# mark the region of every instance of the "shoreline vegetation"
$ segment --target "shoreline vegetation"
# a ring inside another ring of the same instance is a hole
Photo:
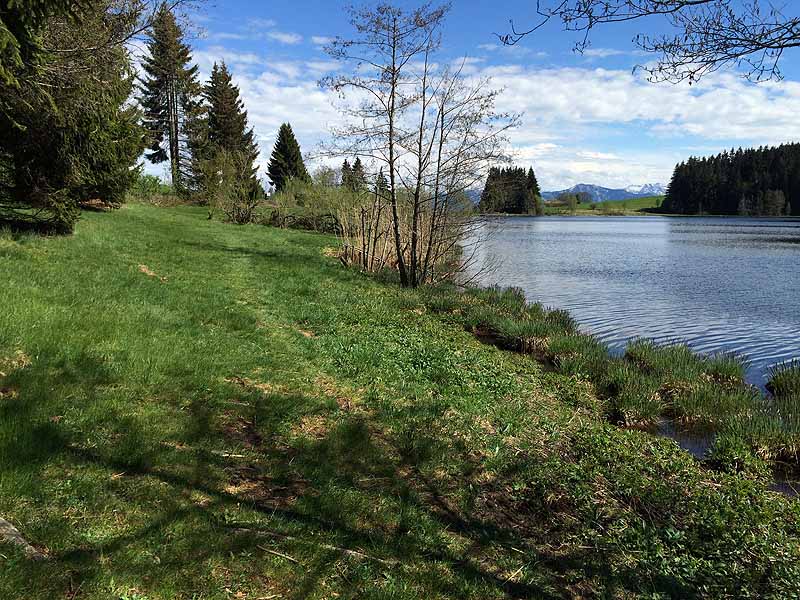
[[[131,203],[112,214],[86,213],[71,238],[0,233],[0,260],[7,283],[0,291],[0,353],[0,513],[45,560],[29,561],[21,549],[3,544],[4,576],[0,580],[0,597],[39,600],[60,597],[146,599],[204,597],[348,598],[719,597],[787,598],[800,594],[800,503],[768,490],[772,461],[797,461],[799,364],[774,370],[768,396],[744,384],[742,361],[729,355],[697,356],[682,346],[658,347],[636,340],[616,359],[595,339],[579,333],[567,313],[527,303],[520,291],[442,286],[401,289],[390,275],[369,276],[340,266],[335,236],[254,225],[236,226],[208,220],[203,207],[164,207]],[[670,440],[639,430],[663,416],[720,431],[708,460],[700,463]]]

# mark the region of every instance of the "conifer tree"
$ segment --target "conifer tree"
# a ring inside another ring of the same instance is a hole
[[[233,84],[231,74],[224,62],[213,66],[211,76],[203,91],[203,97],[206,103],[205,109],[206,113],[201,125],[197,126],[193,136],[192,146],[196,155],[195,163],[211,160],[222,151],[242,163],[237,169],[238,173],[243,173],[252,183],[253,194],[257,191],[257,166],[255,165],[259,152],[253,129],[248,126],[248,117],[243,105],[238,87]]]
[[[345,159],[341,168],[341,186],[346,189],[352,189],[353,185],[353,171],[349,161]]]
[[[200,105],[199,98],[201,87],[197,80],[198,67],[191,64],[191,50],[183,40],[183,33],[174,15],[165,3],[159,9],[154,20],[148,44],[149,55],[142,64],[146,76],[141,85],[142,103],[145,114],[144,124],[150,134],[150,146],[146,158],[154,163],[169,161],[173,185],[180,190],[187,183],[191,161],[187,155],[190,151],[187,140],[191,120],[196,116]]]
[[[0,129],[0,220],[10,220],[16,225],[67,233],[78,219],[80,203],[90,200],[99,200],[111,206],[124,202],[126,192],[139,174],[135,166],[144,148],[139,109],[128,102],[134,85],[129,52],[120,44],[108,43],[116,35],[123,35],[131,25],[125,14],[121,14],[109,4],[98,3],[81,13],[80,20],[51,19],[44,24],[39,32],[41,43],[53,51],[41,57],[38,68],[46,74],[48,90],[43,94],[34,84],[3,89]],[[74,52],[75,47],[93,47],[92,52]]]
[[[357,157],[353,164],[352,171],[353,187],[354,191],[360,191],[367,187],[367,183],[366,174],[362,163],[360,157]]]
[[[311,181],[304,164],[300,148],[290,124],[284,123],[280,127],[268,168],[268,174],[271,182],[275,187],[277,191],[281,191],[289,180],[294,179],[305,181]]]
[[[530,167],[527,174],[526,187],[534,196],[541,196],[541,193],[539,185],[532,167]]]
[[[381,169],[376,177],[374,189],[375,194],[380,197],[384,197],[388,190],[389,186],[388,181],[383,172],[383,169]]]

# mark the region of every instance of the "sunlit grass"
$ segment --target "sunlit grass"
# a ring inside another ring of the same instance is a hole
[[[148,600],[258,598],[498,599],[513,597],[795,597],[800,591],[800,518],[790,502],[767,492],[762,482],[705,470],[669,440],[612,426],[604,419],[615,403],[635,423],[660,409],[654,375],[641,378],[632,362],[608,357],[603,345],[576,331],[569,316],[527,303],[519,291],[404,290],[342,267],[322,251],[336,242],[330,237],[254,226],[238,227],[210,221],[202,209],[129,206],[115,213],[86,215],[70,238],[0,237],[0,502],[0,513],[51,559],[31,564],[14,547],[1,545],[0,598],[15,600],[138,598]],[[609,369],[618,388],[612,398],[597,397]],[[514,348],[536,344],[535,355],[497,350],[495,340]],[[494,337],[492,346],[474,338],[473,328]]]

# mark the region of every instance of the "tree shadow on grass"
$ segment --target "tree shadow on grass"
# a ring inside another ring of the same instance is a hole
[[[66,453],[75,466],[88,465],[111,474],[122,473],[133,503],[152,506],[144,524],[126,526],[123,533],[65,548],[54,556],[63,586],[102,584],[109,576],[104,557],[125,557],[146,547],[159,554],[159,563],[137,556],[128,560],[112,560],[115,578],[142,581],[172,580],[183,593],[209,586],[209,564],[242,554],[262,556],[265,542],[303,553],[303,564],[291,566],[292,597],[302,598],[318,589],[324,579],[338,576],[342,558],[362,564],[349,574],[354,586],[366,591],[386,572],[412,583],[435,565],[444,566],[454,578],[426,582],[442,597],[460,598],[474,589],[493,589],[509,598],[561,598],[570,581],[602,578],[606,590],[628,590],[648,574],[631,571],[615,579],[608,564],[614,557],[593,555],[591,550],[567,547],[556,554],[547,550],[547,537],[555,533],[543,524],[558,520],[542,508],[504,501],[501,486],[492,487],[480,480],[482,457],[427,428],[391,431],[372,413],[337,411],[301,394],[255,394],[242,390],[235,418],[243,430],[231,430],[220,426],[221,407],[198,395],[188,403],[186,424],[180,441],[188,449],[176,450],[153,445],[149,431],[134,422],[121,422],[125,441],[108,447],[86,447],[59,436],[58,431],[30,432],[38,437],[50,432],[57,443],[37,456],[22,457],[23,462],[43,461],[57,453]],[[95,373],[81,385],[99,385],[111,379],[100,367],[65,371],[65,375]],[[649,583],[667,594],[692,594],[668,580]],[[444,457],[456,476],[433,477],[431,466]],[[458,502],[465,490],[481,499],[490,498],[501,507],[487,510],[485,502]],[[321,425],[306,431],[300,426],[308,416],[319,416]],[[531,570],[522,582],[512,570],[520,565]],[[222,443],[234,449],[227,454],[212,451]],[[259,561],[254,558],[241,569],[259,569]],[[456,546],[446,541],[454,534],[462,542]],[[286,434],[292,424],[298,425],[296,436]]]

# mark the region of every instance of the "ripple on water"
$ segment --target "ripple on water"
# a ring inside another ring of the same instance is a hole
[[[701,353],[734,352],[748,358],[748,381],[763,386],[769,365],[800,357],[800,278],[795,274],[800,260],[800,220],[636,217],[572,218],[508,218],[495,221],[489,241],[480,249],[476,268],[494,264],[495,268],[481,276],[482,283],[521,287],[531,301],[570,311],[582,327],[609,345],[611,351],[620,352],[631,338],[644,337],[663,343],[683,341]]]

